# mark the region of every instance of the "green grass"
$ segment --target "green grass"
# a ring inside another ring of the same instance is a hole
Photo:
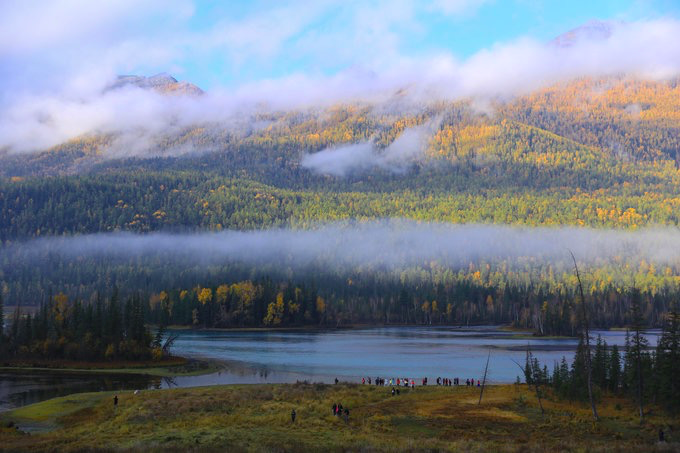
[[[0,414],[0,420],[5,424],[10,420],[21,426],[22,429],[33,432],[46,432],[59,428],[60,425],[59,420],[72,414],[94,406],[109,396],[112,397],[113,393],[107,392],[94,392],[90,393],[80,393],[51,399],[43,402],[22,407],[14,410],[9,414]]]
[[[143,391],[137,395],[121,391],[118,407],[114,410],[111,393],[89,393],[54,399],[2,414],[2,421],[14,420],[20,426],[40,425],[46,429],[27,435],[6,428],[0,435],[0,449],[15,451],[77,451],[102,448],[153,451],[219,450],[224,451],[520,451],[655,451],[658,426],[664,426],[670,441],[679,437],[668,426],[680,431],[680,421],[667,418],[654,408],[646,424],[640,425],[631,404],[616,398],[605,398],[600,407],[602,421],[593,423],[587,404],[556,400],[545,401],[546,413],[543,417],[525,386],[504,385],[487,388],[482,405],[477,405],[479,395],[476,388],[430,387],[404,391],[393,398],[387,388],[356,385],[283,384],[279,385],[242,385]],[[331,405],[338,402],[350,409],[349,423],[331,415]],[[290,413],[294,407],[297,413],[296,424],[291,424]],[[667,445],[669,451],[680,450],[680,443]]]

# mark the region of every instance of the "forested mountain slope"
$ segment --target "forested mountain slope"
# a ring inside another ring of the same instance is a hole
[[[453,269],[434,260],[400,269],[357,268],[344,273],[313,260],[312,275],[280,261],[259,267],[236,262],[202,263],[162,254],[111,258],[83,253],[70,258],[21,246],[30,239],[112,232],[214,232],[224,230],[260,230],[272,227],[317,228],[319,223],[397,218],[460,224],[504,224],[532,226],[586,226],[598,229],[637,230],[644,227],[677,226],[680,221],[680,175],[677,164],[680,123],[680,90],[676,80],[649,82],[623,77],[573,80],[510,99],[414,102],[405,91],[380,104],[361,103],[287,112],[251,112],[232,122],[203,124],[154,136],[156,140],[125,150],[116,134],[87,135],[37,153],[3,155],[0,159],[0,228],[3,292],[10,303],[33,304],[48,299],[51,290],[89,301],[117,286],[123,296],[139,292],[147,296],[154,319],[159,321],[159,293],[177,308],[171,320],[210,326],[263,325],[278,316],[283,324],[379,322],[508,322],[550,333],[573,333],[577,321],[572,310],[574,285],[570,266],[523,257],[518,263],[492,254]],[[657,326],[679,293],[680,262],[669,260],[660,263],[640,258],[603,263],[586,270],[587,291],[593,302],[594,323],[601,326],[626,324],[633,286],[640,289],[646,321]],[[218,301],[217,289],[226,285],[254,285],[260,291],[250,306]]]
[[[485,222],[530,224],[566,224],[623,227],[678,223],[680,177],[677,168],[680,127],[680,89],[676,81],[652,82],[623,79],[583,80],[557,85],[508,101],[495,100],[482,111],[471,101],[433,103],[407,108],[397,99],[389,105],[348,105],[322,110],[260,114],[252,130],[216,124],[199,126],[176,135],[161,137],[147,149],[124,159],[108,149],[112,136],[84,137],[33,155],[4,155],[0,169],[0,229],[3,241],[53,234],[126,230],[254,228],[348,218],[402,217],[452,222]],[[342,149],[342,145],[372,142],[370,155],[378,164],[354,167],[340,176],[304,165],[306,155],[343,151],[343,160],[366,159],[365,150]],[[401,136],[424,125],[430,128],[415,141],[404,144],[414,151],[395,159],[386,154]]]

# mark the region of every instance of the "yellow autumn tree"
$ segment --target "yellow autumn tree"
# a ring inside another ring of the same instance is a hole
[[[213,294],[211,289],[209,288],[204,288],[202,289],[201,289],[198,295],[198,299],[201,304],[204,305],[212,300],[212,298]]]
[[[169,294],[165,291],[161,291],[159,294],[159,298],[161,306],[162,309],[166,311],[167,311],[171,316],[172,312],[173,305],[170,299]]]
[[[257,287],[250,281],[244,281],[231,285],[231,290],[234,295],[238,299],[239,306],[242,310],[246,310],[252,303],[255,298],[257,297],[258,291]]]
[[[324,299],[320,296],[317,296],[316,303],[316,309],[319,314],[324,314],[326,310],[326,303]]]
[[[224,304],[227,300],[229,292],[229,286],[225,284],[218,286],[215,293],[216,301],[216,302],[220,304]]]
[[[283,293],[279,292],[276,297],[276,302],[269,303],[267,313],[263,321],[265,325],[272,326],[280,325],[281,324],[284,312],[284,306]]]
[[[54,302],[53,311],[54,309],[55,319],[61,324],[64,320],[65,315],[68,308],[68,296],[60,292],[59,294],[55,295],[53,300]]]

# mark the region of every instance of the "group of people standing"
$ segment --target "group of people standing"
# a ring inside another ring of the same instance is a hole
[[[415,388],[415,380],[407,378],[394,378],[388,379],[377,377],[374,380],[376,386],[394,386],[401,387],[399,386]],[[362,377],[362,384],[366,384],[370,385],[374,382],[370,377]]]
[[[450,386],[456,386],[460,385],[460,379],[456,377],[452,379],[448,378],[443,378],[437,377],[437,385]],[[475,386],[475,379],[466,379],[465,383],[467,387],[468,386]],[[477,387],[481,387],[481,381],[477,379]]]
[[[376,386],[408,387],[415,388],[415,380],[412,378],[393,378],[387,379],[379,377],[376,377],[374,381]],[[437,386],[456,386],[461,385],[461,380],[457,377],[452,379],[448,378],[437,377],[436,382]],[[362,384],[372,385],[373,381],[370,377],[362,377]],[[475,378],[471,379],[466,379],[465,384],[467,386],[475,386]],[[428,383],[428,377],[423,377],[421,386],[426,386]],[[477,379],[476,384],[477,387],[481,387],[481,381]]]
[[[448,378],[444,378],[438,377],[436,381],[437,385],[446,386],[456,386],[460,385],[460,378],[457,377],[452,379]],[[466,379],[465,384],[467,386],[475,386],[475,378],[471,379]],[[477,380],[476,387],[481,387],[481,381]]]
[[[349,409],[347,408],[343,408],[342,404],[338,403],[339,404],[333,404],[332,408],[332,412],[334,416],[343,417],[346,423],[348,423],[349,415]]]

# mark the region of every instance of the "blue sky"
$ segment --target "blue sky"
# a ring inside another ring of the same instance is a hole
[[[376,23],[387,21],[386,30],[393,34],[393,50],[404,56],[418,56],[447,52],[463,60],[483,49],[523,37],[549,41],[560,34],[592,20],[634,21],[678,16],[680,2],[669,0],[561,0],[547,1],[525,0],[454,0],[441,2],[442,6],[408,3],[406,17],[392,18],[386,11],[400,6],[400,1],[377,3],[371,14],[364,7],[367,3],[327,2],[282,40],[276,52],[265,56],[255,55],[251,58],[234,59],[217,51],[190,57],[177,62],[183,77],[207,88],[217,85],[233,85],[256,79],[275,78],[298,72],[318,72],[330,74],[365,62],[361,55],[333,59],[301,51],[300,47],[305,40],[328,31],[336,37],[338,47],[368,31],[357,25],[355,15],[366,14],[368,20]],[[250,23],[255,18],[271,15],[272,10],[282,9],[292,16],[307,7],[294,2],[282,7],[283,2],[238,2],[198,1],[187,25],[195,33],[218,28],[224,23]],[[265,42],[272,30],[255,28]],[[334,47],[329,45],[327,49],[330,53]],[[164,68],[154,67],[158,71]]]

